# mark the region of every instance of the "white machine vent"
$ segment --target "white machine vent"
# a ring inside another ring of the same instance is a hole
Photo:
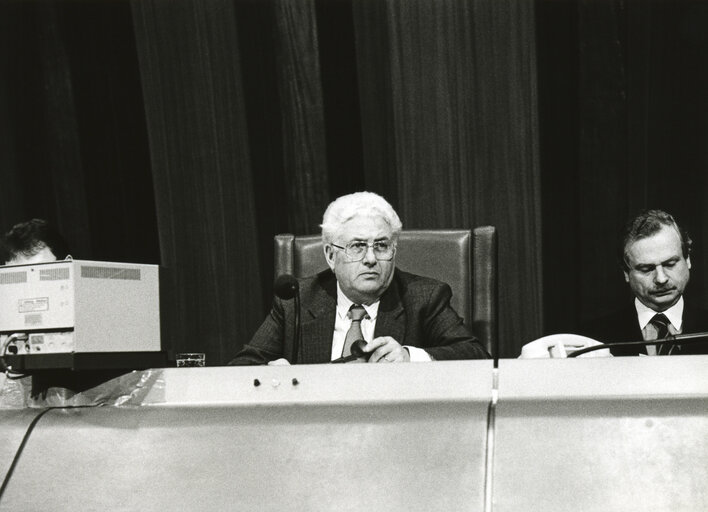
[[[132,280],[141,280],[140,268],[121,268],[94,266],[81,266],[81,278],[113,279]]]
[[[67,266],[62,268],[41,269],[39,275],[39,281],[45,281],[68,280],[70,277],[70,270]]]
[[[37,326],[42,325],[42,314],[38,313],[35,313],[31,314],[26,314],[24,318],[25,320],[25,325],[28,326]]]
[[[0,284],[10,284],[27,283],[27,273],[23,271],[24,272],[9,272],[0,274]]]

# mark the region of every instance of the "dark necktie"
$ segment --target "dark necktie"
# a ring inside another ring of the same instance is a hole
[[[650,323],[656,328],[657,332],[657,339],[661,339],[667,337],[669,333],[668,328],[669,321],[667,317],[662,313],[658,313],[651,319]],[[660,355],[668,353],[670,344],[662,344],[657,346],[657,355]]]
[[[361,328],[361,322],[363,318],[367,316],[365,309],[360,305],[352,305],[349,311],[349,315],[352,321],[349,329],[346,334],[345,340],[342,353],[342,358],[351,355],[351,347],[354,342],[358,340],[363,340],[363,336]]]

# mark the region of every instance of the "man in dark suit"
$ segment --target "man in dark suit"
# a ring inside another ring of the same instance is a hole
[[[691,240],[687,233],[681,229],[671,215],[661,210],[647,210],[629,221],[626,226],[621,240],[619,254],[625,279],[635,297],[633,305],[604,318],[593,321],[582,329],[582,334],[603,342],[651,341],[673,335],[708,331],[708,313],[685,303],[683,294],[690,277],[691,262],[690,258]],[[708,354],[708,340],[695,343],[651,345],[637,345],[611,348],[611,352],[616,356],[635,355]]]
[[[402,225],[394,209],[382,197],[370,192],[360,192],[340,197],[328,206],[323,218],[322,234],[325,256],[330,269],[315,276],[300,280],[301,343],[296,363],[324,363],[351,354],[351,343],[357,339],[365,340],[364,356],[359,359],[373,363],[485,358],[490,357],[449,304],[452,293],[448,284],[395,269],[396,244]],[[270,313],[251,340],[229,364],[288,364],[286,357],[292,353],[294,332],[295,301],[276,298]]]

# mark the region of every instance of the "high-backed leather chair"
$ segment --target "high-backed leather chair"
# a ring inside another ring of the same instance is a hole
[[[469,230],[403,230],[400,235],[396,255],[396,266],[403,270],[437,279],[450,285],[453,293],[451,304],[492,355],[497,358],[497,244],[495,226],[484,226]],[[311,276],[327,268],[320,235],[295,236],[290,234],[282,234],[275,237],[275,275],[289,274],[299,277]]]

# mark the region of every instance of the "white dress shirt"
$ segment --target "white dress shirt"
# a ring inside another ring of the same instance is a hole
[[[648,341],[657,339],[657,328],[651,323],[651,320],[657,312],[648,307],[635,298],[635,307],[637,312],[637,316],[644,340]],[[668,325],[668,331],[670,335],[680,334],[682,327],[682,319],[684,307],[684,302],[683,297],[680,297],[676,304],[662,313],[666,316],[670,323]],[[656,345],[646,346],[648,355],[656,355]]]
[[[332,360],[341,357],[346,334],[352,324],[348,314],[349,310],[354,303],[344,294],[340,287],[339,283],[337,283],[337,303],[331,355]],[[369,343],[373,340],[380,301],[380,299],[370,305],[362,305],[367,313],[361,323],[361,329],[365,341]],[[432,360],[429,354],[424,350],[417,347],[405,346],[408,350],[411,362],[423,362]]]

